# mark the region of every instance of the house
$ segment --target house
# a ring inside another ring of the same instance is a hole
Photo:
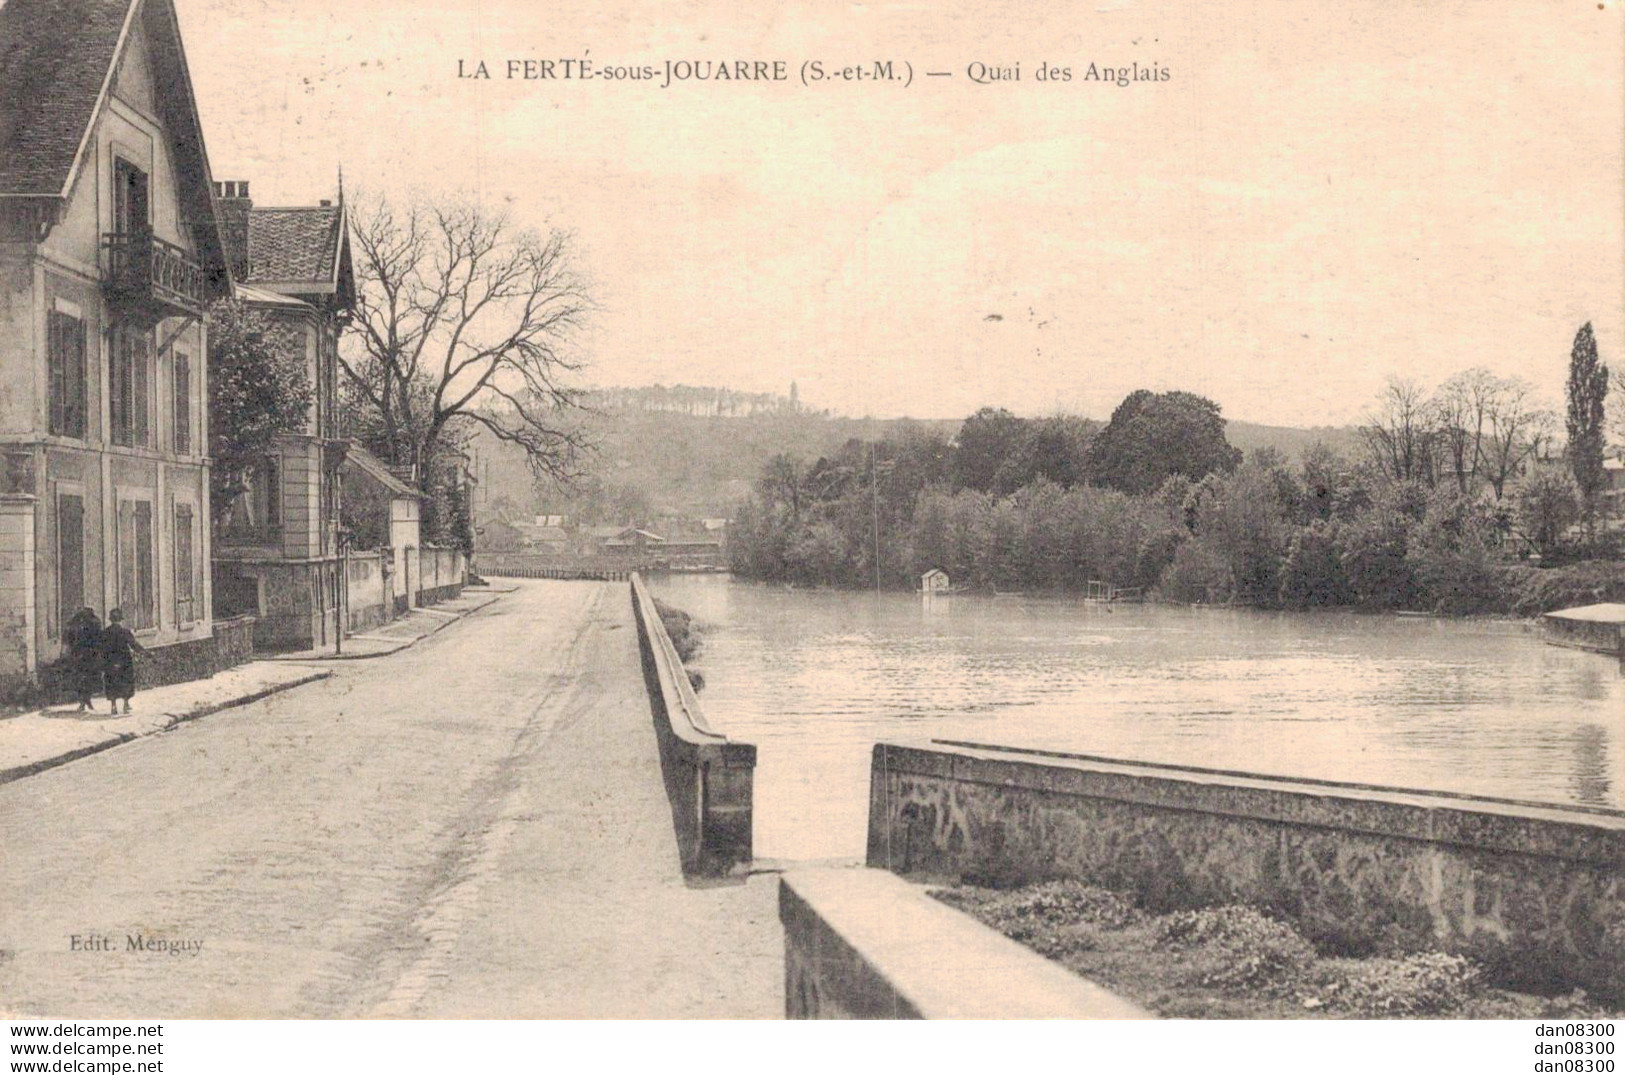
[[[62,624],[78,608],[88,605],[104,617],[116,606],[154,657],[149,682],[212,673],[216,649],[208,571],[211,549],[207,442],[207,303],[230,294],[232,281],[173,0],[7,0],[0,8],[0,322],[0,678],[31,680],[62,652]]]
[[[660,549],[665,543],[665,537],[650,531],[634,527],[627,527],[619,530],[612,536],[602,540],[603,551],[610,555],[628,559],[635,558]]]
[[[1604,483],[1601,490],[1602,509],[1604,514],[1611,517],[1625,517],[1625,460],[1614,458],[1603,461]]]
[[[492,518],[476,529],[477,548],[481,551],[490,552],[518,552],[525,548],[524,537],[516,523],[508,522],[498,518]]]
[[[705,570],[720,570],[725,564],[723,542],[724,528],[710,526],[707,520],[693,521],[681,518],[669,518],[660,524],[664,540],[660,549],[660,559],[663,564],[674,569]]]
[[[417,587],[421,586],[422,572],[421,510],[422,494],[399,478],[388,466],[358,444],[349,443],[342,465],[345,522],[352,535],[352,546],[359,553],[375,551],[385,559],[380,568],[387,581],[387,603],[391,615],[402,612],[419,603]]]
[[[951,588],[950,577],[941,569],[932,568],[921,575],[921,592],[927,594],[948,592]]]
[[[342,197],[313,206],[255,207],[246,181],[228,181],[214,185],[236,296],[274,346],[303,365],[313,389],[312,406],[302,429],[281,434],[217,529],[214,566],[217,608],[222,614],[251,613],[256,616],[255,645],[265,649],[308,649],[334,641],[342,595],[339,577],[340,468],[348,445],[340,439],[337,392],[337,343],[356,302],[347,219]]]

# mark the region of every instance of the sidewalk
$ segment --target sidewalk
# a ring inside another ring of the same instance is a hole
[[[513,587],[488,587],[467,587],[458,597],[437,604],[413,609],[401,617],[362,632],[345,635],[341,649],[331,644],[310,649],[267,655],[266,660],[296,662],[366,659],[390,655],[410,647],[424,638],[493,603],[504,594],[513,592]]]
[[[332,670],[313,666],[312,662],[382,656],[397,652],[492,603],[514,587],[470,588],[458,597],[431,608],[418,609],[373,631],[347,638],[341,657],[330,647],[255,660],[218,673],[211,678],[140,690],[134,701],[136,713],[112,716],[107,699],[97,698],[98,712],[80,714],[73,702],[0,720],[0,785],[132,740],[165,731],[180,723],[260,699],[269,695],[334,675]]]
[[[98,697],[96,712],[80,714],[74,702],[0,720],[0,785],[134,739],[168,730],[180,723],[240,705],[332,675],[331,670],[254,661],[220,672],[210,678],[139,690],[134,700],[135,713],[113,717],[108,700]]]

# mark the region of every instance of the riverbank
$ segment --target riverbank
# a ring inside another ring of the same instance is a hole
[[[1490,986],[1482,967],[1467,957],[1439,952],[1402,952],[1360,958],[1318,949],[1290,922],[1241,904],[1157,914],[1140,907],[1132,895],[1075,881],[1054,881],[1007,891],[968,885],[932,890],[932,895],[1076,973],[1166,1018],[1396,1018],[1527,1019],[1620,1018],[1625,1012],[1591,1001],[1582,990],[1549,998]]]
[[[1221,598],[1157,588],[1139,592],[1134,598],[1101,602],[1109,605],[1148,604],[1190,608],[1254,609],[1259,611],[1314,612],[1343,611],[1376,614],[1417,614],[1456,618],[1481,617],[1532,620],[1548,612],[1584,605],[1625,601],[1625,560],[1591,560],[1554,567],[1541,567],[1520,563],[1482,563],[1469,570],[1459,569],[1447,584],[1426,593],[1412,594],[1413,600],[1368,600],[1314,599],[1289,602],[1241,598],[1233,593]],[[897,583],[883,588],[886,593],[911,594],[936,599],[960,596],[1090,601],[1088,588],[1058,585],[1022,586],[1018,581],[998,586],[982,583],[953,587],[950,591],[924,595],[918,588]],[[738,581],[801,592],[874,592],[874,588],[861,582],[796,582],[735,572],[732,576]]]

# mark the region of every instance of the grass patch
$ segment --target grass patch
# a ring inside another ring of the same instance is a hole
[[[1593,1002],[1581,991],[1562,997],[1539,997],[1491,987],[1476,964],[1460,955],[1427,952],[1354,959],[1321,952],[1289,922],[1248,906],[1231,905],[1157,915],[1144,911],[1129,894],[1066,879],[1006,890],[963,885],[933,891],[933,895],[1015,940],[1163,1016],[1178,1018],[1494,1018],[1498,1019],[1617,1018],[1622,1014]]]
[[[686,665],[699,653],[702,643],[700,628],[689,613],[655,598],[654,602],[657,613],[681,661]],[[685,669],[691,686],[696,693],[704,688],[704,676],[699,670]]]

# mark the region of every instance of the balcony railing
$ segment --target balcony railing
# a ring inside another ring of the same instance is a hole
[[[106,288],[110,299],[130,312],[144,315],[151,320],[174,316],[201,316],[204,306],[204,283],[202,269],[184,250],[149,233],[107,233],[102,243],[108,254],[108,273]]]

